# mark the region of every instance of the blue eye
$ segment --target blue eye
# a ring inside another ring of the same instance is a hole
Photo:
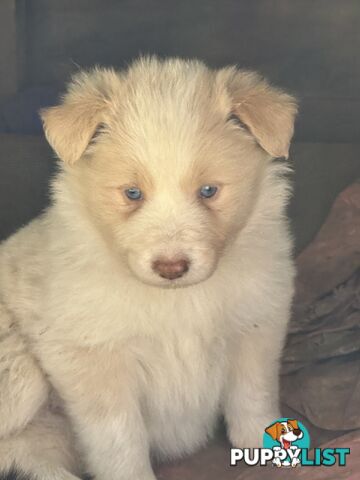
[[[210,185],[205,185],[201,187],[199,191],[199,195],[203,198],[207,199],[212,197],[216,194],[218,189],[216,186]]]
[[[124,192],[128,199],[136,201],[137,200],[141,200],[143,196],[141,191],[139,188],[135,187],[133,187],[126,189]]]

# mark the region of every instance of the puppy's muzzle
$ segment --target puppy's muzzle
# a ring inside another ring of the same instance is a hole
[[[170,280],[176,279],[182,277],[189,269],[189,265],[190,263],[188,259],[184,258],[179,259],[159,258],[153,262],[152,267],[155,272],[161,277]]]

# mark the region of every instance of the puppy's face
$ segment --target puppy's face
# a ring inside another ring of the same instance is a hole
[[[47,110],[43,115],[47,137],[60,157],[71,166],[66,167],[66,174],[75,199],[97,227],[118,259],[126,264],[134,276],[143,282],[162,287],[186,286],[206,280],[214,271],[224,250],[246,223],[254,205],[264,168],[273,150],[284,156],[292,133],[292,120],[295,110],[291,97],[270,89],[252,73],[240,74],[233,69],[212,72],[201,63],[176,60],[161,62],[153,58],[137,62],[125,75],[103,70],[81,75],[71,87],[63,105]],[[269,108],[273,110],[274,124],[280,108],[281,126],[271,126],[257,134],[259,116],[270,117]],[[239,88],[248,99],[248,104],[239,105]],[[267,98],[251,99],[250,91],[254,95],[254,81],[259,89],[258,96]],[[271,129],[282,131],[272,137]]]
[[[212,274],[225,246],[244,225],[252,209],[263,167],[263,155],[232,120],[227,120],[226,112],[216,111],[215,107],[185,111],[180,119],[179,105],[163,104],[161,97],[142,108],[138,117],[130,120],[126,111],[120,113],[115,130],[108,126],[99,136],[88,156],[78,163],[76,179],[87,207],[114,251],[124,260],[134,275],[144,282],[160,286],[184,286],[205,280]]]

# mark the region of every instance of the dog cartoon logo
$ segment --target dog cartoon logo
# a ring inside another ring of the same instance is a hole
[[[278,467],[295,467],[301,464],[301,460],[299,456],[299,451],[304,445],[298,442],[305,439],[307,444],[309,437],[308,433],[303,425],[299,425],[298,421],[294,419],[280,419],[265,429],[265,433],[271,438],[271,446],[264,435],[264,443],[267,443],[275,452],[284,451],[288,454],[284,460],[281,456],[275,456],[272,463]]]

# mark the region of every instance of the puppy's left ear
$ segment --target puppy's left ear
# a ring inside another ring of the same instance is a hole
[[[69,164],[73,164],[82,156],[100,124],[104,122],[104,118],[110,104],[110,98],[120,80],[114,71],[103,69],[95,69],[90,72],[81,72],[75,76],[70,84],[61,104],[56,106],[41,110],[40,115],[42,119],[46,138],[60,159]]]
[[[297,104],[295,98],[273,87],[257,74],[253,72],[232,69],[230,75],[228,87],[233,105],[233,112],[249,130],[264,150],[268,152],[273,158],[283,157],[288,158],[290,143],[294,130],[294,123],[297,110]]]

